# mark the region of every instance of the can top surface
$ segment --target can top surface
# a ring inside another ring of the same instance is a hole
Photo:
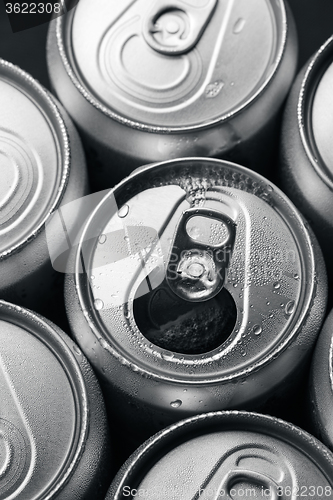
[[[308,498],[325,496],[333,499],[333,456],[321,443],[300,429],[279,419],[253,413],[239,412],[217,412],[201,415],[181,422],[164,430],[145,443],[129,459],[116,478],[110,491],[115,499],[140,497],[146,499],[160,498],[158,500],[199,499],[211,500],[219,498],[233,499],[248,498],[295,498],[300,495]]]
[[[4,60],[0,60],[0,101],[1,113],[0,136],[1,173],[0,196],[0,257],[6,257],[34,237],[61,199],[69,172],[69,143],[65,125],[53,100],[48,92],[28,74]]]
[[[314,166],[324,181],[333,189],[333,150],[332,146],[333,126],[333,95],[332,91],[333,85],[333,37],[331,37],[319,50],[311,60],[303,80],[299,100],[299,124],[304,145]]]
[[[62,40],[69,40],[68,55],[60,45],[60,53],[75,84],[90,102],[110,116],[128,125],[155,130],[174,130],[198,128],[227,119],[250,104],[270,82],[278,67],[284,52],[287,30],[285,7],[282,0],[222,1],[213,0],[161,2],[154,0],[142,0],[118,2],[114,0],[103,0],[98,3],[98,7],[90,0],[82,0],[66,23],[66,33],[62,32],[63,18],[58,20],[58,43],[63,44]]]
[[[133,368],[154,377],[186,381],[190,384],[232,379],[249,373],[268,363],[294,341],[308,313],[315,289],[313,248],[309,235],[296,209],[281,191],[257,174],[232,163],[205,159],[185,159],[171,161],[147,167],[123,181],[100,203],[85,228],[77,253],[75,280],[81,308],[96,336],[110,353]],[[193,333],[200,338],[209,336],[209,328],[224,332],[223,315],[228,315],[230,310],[236,311],[226,336],[210,347],[193,354],[181,343],[194,341]],[[148,338],[149,327],[159,330],[163,323],[161,336],[175,335],[181,341],[178,349]],[[206,265],[210,270],[209,297],[201,295],[207,291],[206,271],[199,277]],[[184,266],[195,277],[178,272],[169,272],[175,266]],[[222,287],[210,293],[215,277]],[[184,229],[180,223],[186,214],[190,214]],[[202,331],[195,326],[199,321],[206,325]],[[188,320],[194,310],[194,325]],[[177,237],[186,237],[178,244]],[[233,231],[233,241],[227,239]],[[191,297],[185,296],[190,289]]]
[[[81,457],[87,434],[88,414],[86,389],[80,369],[73,354],[55,330],[34,314],[0,300],[0,393],[1,405],[0,428],[0,498],[23,500],[53,499],[71,477]]]

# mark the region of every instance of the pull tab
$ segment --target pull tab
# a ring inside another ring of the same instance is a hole
[[[226,270],[229,264],[234,245],[236,232],[236,225],[228,216],[212,209],[204,208],[192,208],[184,212],[177,229],[167,267],[166,276],[167,282],[172,291],[182,299],[195,302],[205,301],[214,297],[222,289],[225,279]]]
[[[155,51],[167,55],[179,55],[188,51],[194,47],[202,35],[212,15],[218,0],[161,0],[155,2],[155,6],[149,13],[144,23],[143,30],[143,34],[146,41]]]
[[[228,474],[220,484],[216,485],[216,491],[214,492],[216,496],[211,496],[212,488],[212,483],[206,490],[202,490],[202,494],[200,495],[200,499],[205,500],[213,500],[213,498],[217,498],[222,491],[225,500],[233,500],[234,496],[230,493],[234,489],[236,493],[238,489],[234,487],[239,483],[244,482],[261,487],[261,491],[263,498],[267,497],[266,493],[269,493],[268,499],[273,500],[281,500],[281,495],[278,495],[279,485],[272,479],[259,472],[239,469],[237,472],[233,471]],[[241,491],[245,491],[242,488]]]

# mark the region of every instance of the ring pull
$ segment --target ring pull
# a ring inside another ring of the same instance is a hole
[[[183,213],[182,217],[177,227],[169,258],[166,273],[167,282],[172,291],[179,297],[188,301],[199,302],[211,299],[222,289],[234,246],[236,233],[236,225],[232,219],[218,211],[207,208],[191,208]]]
[[[148,14],[144,22],[143,29],[143,34],[146,41],[155,51],[165,55],[180,55],[189,51],[196,45],[203,33],[210,19],[217,4],[217,0],[161,0],[155,2],[154,8]]]

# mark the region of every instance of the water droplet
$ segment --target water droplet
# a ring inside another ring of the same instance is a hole
[[[81,352],[79,348],[75,345],[73,345],[73,350],[77,355],[81,355]]]
[[[170,406],[174,408],[178,408],[182,405],[182,401],[178,399],[179,400],[172,401],[170,404]]]
[[[127,216],[129,212],[129,206],[126,204],[122,206],[118,212],[118,216],[121,218],[123,218]]]
[[[295,307],[295,301],[289,301],[286,305],[285,309],[285,313],[288,315],[289,315],[293,314]]]
[[[257,324],[253,326],[252,330],[255,335],[260,335],[262,333],[262,329],[261,325]]]
[[[233,32],[236,34],[238,34],[242,31],[244,27],[246,22],[244,18],[239,18],[235,23],[233,28]]]
[[[267,188],[268,191],[271,192],[273,191],[273,187],[270,185],[268,185]]]
[[[91,275],[90,279],[93,280],[95,279],[95,276],[93,275]]]
[[[208,98],[214,98],[219,94],[222,89],[224,85],[224,82],[220,80],[214,82],[212,82],[206,86],[205,93],[205,97]]]
[[[104,244],[106,242],[107,238],[108,237],[104,234],[100,235],[100,236],[98,240],[100,244]]]
[[[195,240],[197,240],[200,236],[200,228],[196,226],[193,226],[189,228],[188,233],[191,238]]]
[[[161,356],[164,360],[169,361],[173,359],[174,358],[174,354],[172,352],[166,351],[167,352],[162,352]]]
[[[279,289],[281,286],[282,285],[278,282],[274,282],[276,283],[273,283],[273,288],[275,289]]]
[[[299,276],[296,272],[294,275],[294,279],[297,280],[299,279]]]
[[[270,301],[267,301],[266,304],[267,306],[270,305]]]
[[[129,241],[129,237],[128,236],[124,236],[124,240],[127,241]]]
[[[186,393],[187,391],[187,389],[184,389],[183,392]]]
[[[100,299],[96,299],[94,302],[94,306],[96,310],[100,310],[103,309],[104,305],[103,301]]]
[[[236,288],[238,285],[237,283],[234,283],[233,286],[234,287]]]

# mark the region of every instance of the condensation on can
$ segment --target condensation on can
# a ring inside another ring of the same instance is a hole
[[[83,500],[103,500],[111,479],[110,474],[112,463],[109,434],[104,403],[98,383],[88,362],[76,344],[58,327],[44,318],[28,310],[1,300],[0,305],[0,389],[1,399],[0,422],[0,464],[1,468],[0,497],[4,499],[14,498],[18,500],[36,499]]]
[[[1,170],[0,205],[0,297],[18,304],[36,310],[56,320],[58,313],[56,309],[62,295],[62,275],[58,275],[52,268],[44,228],[54,210],[76,198],[83,196],[87,190],[87,177],[85,160],[81,143],[75,128],[62,106],[37,82],[30,75],[8,62],[0,59],[1,114],[0,135]],[[53,244],[56,248],[60,243],[57,238],[57,227],[52,233]]]
[[[333,231],[333,220],[331,216],[333,209],[333,163],[332,144],[333,124],[332,120],[333,106],[332,88],[333,82],[333,37],[331,37],[318,51],[303,68],[298,75],[288,99],[283,122],[281,144],[280,180],[284,190],[308,220],[320,243],[325,259],[330,279],[332,281],[333,271],[332,261]]]
[[[237,165],[217,160],[201,159],[180,159],[146,167],[122,182],[108,194],[92,215],[84,230],[75,255],[75,273],[67,276],[66,297],[69,319],[73,334],[98,373],[112,417],[127,426],[127,435],[138,441],[164,426],[185,416],[222,409],[259,407],[272,397],[277,399],[279,408],[286,393],[301,378],[325,311],[327,290],[325,269],[318,245],[306,228],[300,215],[282,192],[258,174]],[[185,284],[192,292],[204,286],[206,281],[200,281],[207,261],[224,265],[223,286],[218,293],[195,302],[179,298],[168,282],[168,273],[178,256],[187,259],[195,277],[183,273],[183,261],[176,261],[182,268],[175,271],[175,283]],[[192,209],[202,215],[203,209],[220,214],[220,221],[207,218],[208,224],[200,225],[194,216],[186,223],[193,245],[192,251],[177,248],[177,227],[184,214]],[[198,240],[206,242],[206,254],[198,245]],[[235,229],[235,236],[228,247],[228,237]],[[214,248],[223,251],[214,254]]]
[[[47,51],[48,66],[51,82],[56,94],[76,123],[83,136],[91,166],[91,180],[97,188],[111,187],[140,165],[187,156],[206,156],[223,158],[238,162],[258,171],[267,171],[268,159],[277,131],[277,115],[291,85],[296,68],[297,40],[294,23],[289,9],[282,0],[265,0],[217,2],[213,0],[197,3],[180,0],[173,3],[141,0],[120,3],[115,0],[99,2],[98,9],[91,0],[84,0],[66,16],[62,16],[50,26]],[[211,11],[207,19],[207,4]],[[187,40],[195,42],[193,47]]]

